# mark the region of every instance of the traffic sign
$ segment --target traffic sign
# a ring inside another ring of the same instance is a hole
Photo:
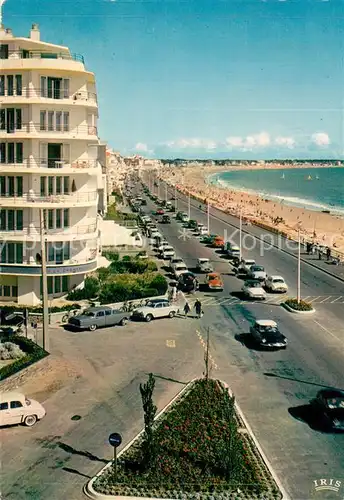
[[[121,445],[122,441],[122,438],[120,434],[118,433],[111,433],[109,437],[109,441],[110,445],[116,448]]]

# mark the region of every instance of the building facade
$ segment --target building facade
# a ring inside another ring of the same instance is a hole
[[[1,249],[0,270],[0,301],[13,301],[24,305],[37,305],[41,299],[41,226],[46,243],[48,286],[49,298],[61,296],[82,283],[86,274],[96,269],[99,250],[99,211],[105,212],[104,201],[99,205],[99,192],[104,197],[104,180],[101,166],[98,160],[99,142],[97,130],[98,110],[95,80],[94,74],[86,70],[82,56],[71,53],[67,47],[59,46],[41,41],[39,27],[33,24],[29,38],[15,37],[10,29],[0,28],[0,245]]]

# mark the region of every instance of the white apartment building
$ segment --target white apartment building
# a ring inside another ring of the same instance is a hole
[[[33,24],[29,38],[15,37],[11,30],[0,27],[0,263],[0,301],[13,301],[23,305],[35,305],[41,302],[41,273],[40,258],[41,252],[40,217],[44,218],[47,259],[48,291],[50,299],[66,294],[72,288],[81,284],[86,274],[96,269],[99,250],[98,210],[104,211],[104,207],[99,207],[99,191],[106,201],[104,178],[98,158],[99,141],[97,130],[98,108],[94,74],[85,69],[82,55],[72,54],[68,48],[41,41],[39,27]]]

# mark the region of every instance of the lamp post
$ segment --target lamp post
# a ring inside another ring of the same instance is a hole
[[[210,235],[210,207],[209,198],[207,201],[207,221],[208,235]]]
[[[190,220],[191,216],[191,200],[190,193],[188,193],[188,217]]]
[[[166,182],[165,184],[165,200],[167,203],[168,195],[168,190]]]
[[[175,212],[177,212],[178,199],[177,198],[177,186],[175,183]]]
[[[49,346],[49,321],[48,298],[47,271],[46,264],[46,236],[45,223],[44,210],[40,208],[40,226],[41,248],[41,261],[42,283],[43,321],[43,349],[48,352]]]
[[[239,257],[241,261],[242,255],[242,207],[240,207],[240,211],[239,228]]]
[[[301,299],[301,242],[300,225],[298,225],[298,256],[297,275],[297,300],[298,304],[300,303]]]

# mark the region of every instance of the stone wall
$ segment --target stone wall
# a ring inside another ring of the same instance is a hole
[[[2,381],[0,381],[0,391],[3,392],[15,390],[19,388],[30,378],[40,375],[48,369],[49,365],[49,355],[44,358],[38,361],[18,372],[14,374]]]

